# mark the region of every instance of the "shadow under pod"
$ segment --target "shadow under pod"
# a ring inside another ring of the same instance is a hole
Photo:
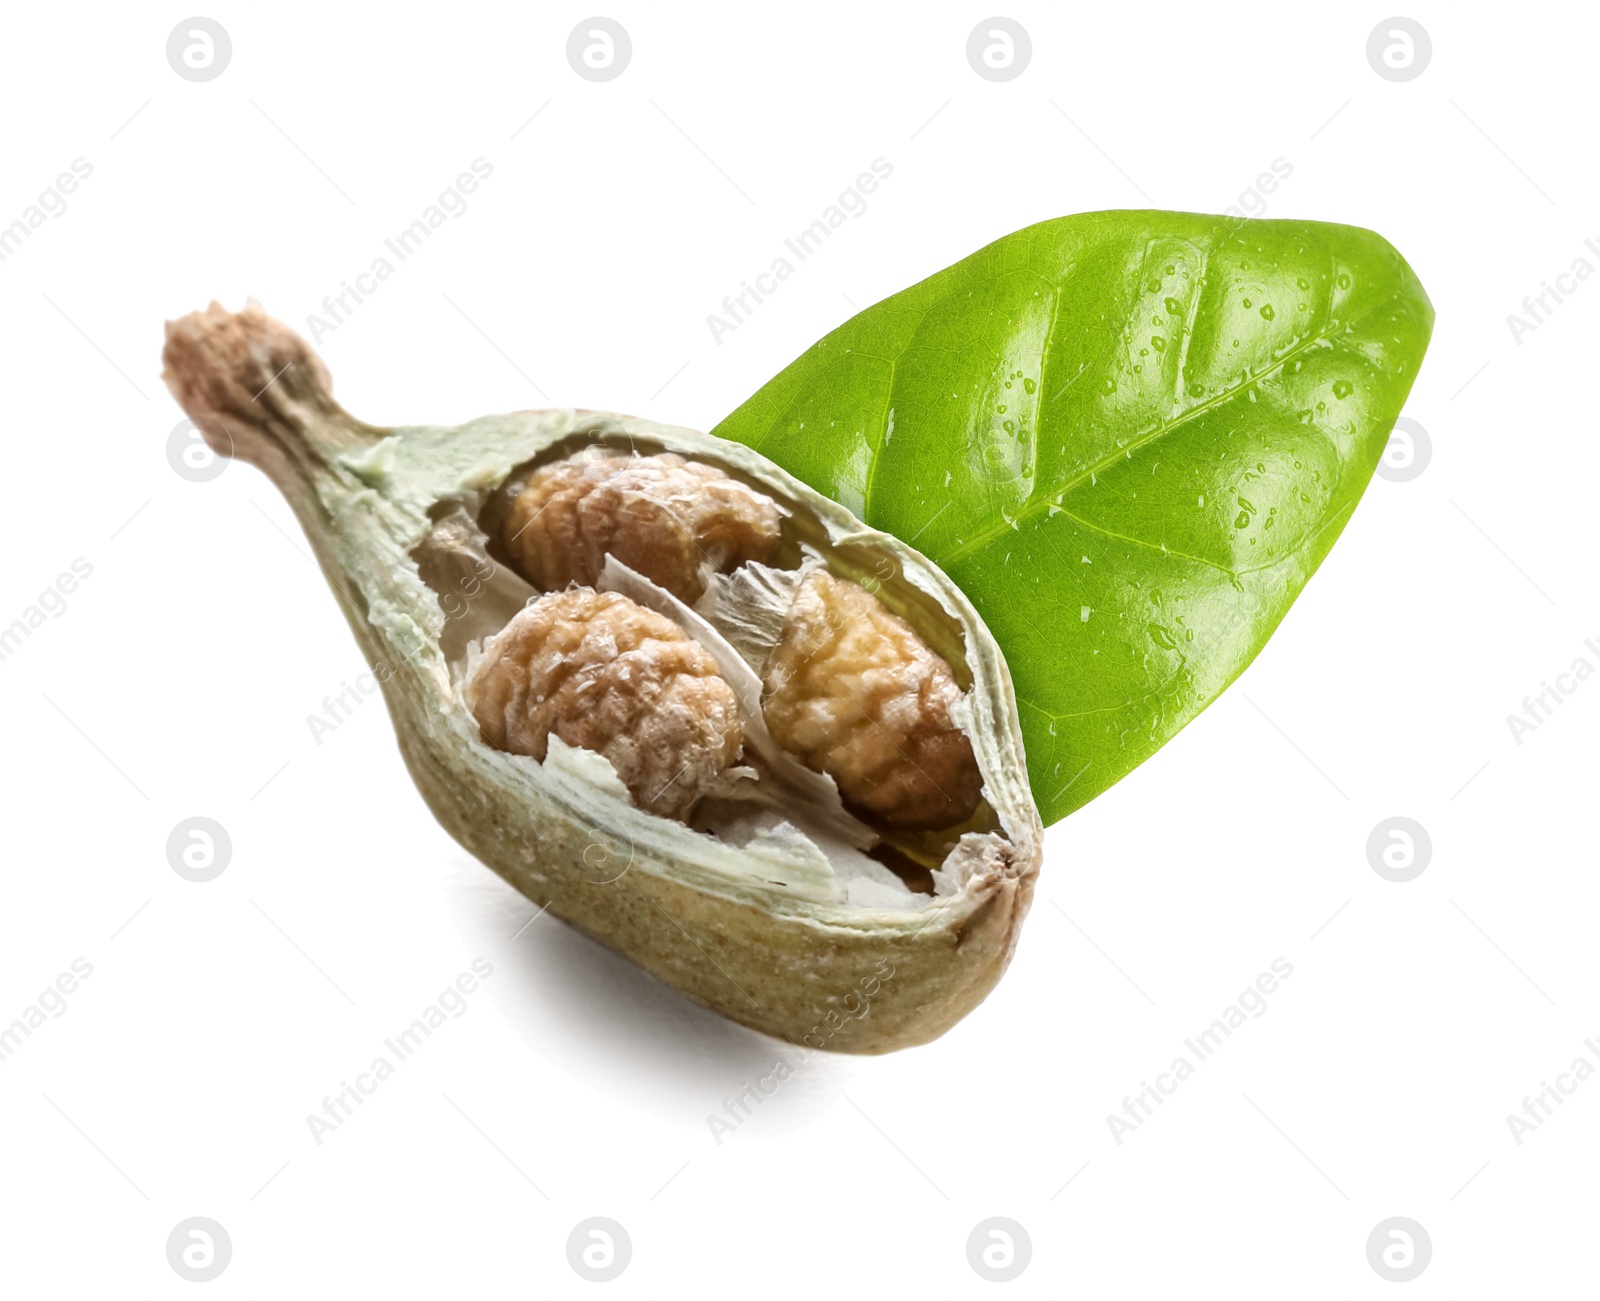
[[[485,982],[501,1015],[537,1055],[578,1080],[643,1112],[709,1133],[708,1115],[726,1118],[725,1101],[761,1081],[768,1090],[743,1118],[736,1114],[738,1136],[773,1136],[801,1129],[823,1116],[838,1102],[856,1066],[853,1058],[797,1046],[743,1027],[679,994],[615,952],[544,912],[474,858],[463,855],[452,861],[446,884],[454,921],[471,953],[488,955],[495,966],[495,979]],[[775,1067],[786,1061],[792,1073],[774,1088]]]

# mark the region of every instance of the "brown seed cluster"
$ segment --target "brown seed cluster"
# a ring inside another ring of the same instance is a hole
[[[846,800],[888,826],[908,830],[947,827],[970,817],[980,801],[982,781],[969,739],[954,725],[949,711],[961,693],[949,667],[908,624],[862,588],[817,569],[799,587],[780,636],[764,667],[764,716],[775,741],[811,767],[833,776]]]
[[[780,514],[776,504],[718,468],[669,453],[649,456],[614,455],[593,448],[574,457],[540,467],[530,477],[509,510],[503,535],[506,547],[529,581],[544,590],[596,582],[608,553],[689,603],[703,594],[702,566],[725,572],[748,560],[771,561],[780,545]]]
[[[629,456],[592,448],[534,471],[507,510],[502,540],[528,580],[547,592],[524,608],[490,645],[472,683],[473,709],[485,740],[498,748],[543,760],[550,735],[609,759],[641,808],[683,820],[742,750],[742,726],[733,689],[719,674],[712,655],[666,618],[620,594],[589,591],[610,554],[686,602],[703,595],[706,573],[778,558],[781,515],[776,503],[715,467],[671,454]],[[950,716],[962,693],[949,667],[911,627],[864,588],[818,569],[801,581],[762,674],[764,718],[775,741],[808,767],[832,775],[848,804],[884,828],[913,831],[950,827],[969,819],[981,800],[982,782],[971,743]]]
[[[573,588],[543,595],[523,608],[496,638],[470,684],[473,710],[485,741],[496,748],[543,761],[551,733],[570,745],[606,756],[641,808],[681,820],[739,754],[743,734],[735,696],[709,653],[666,618],[619,594]]]

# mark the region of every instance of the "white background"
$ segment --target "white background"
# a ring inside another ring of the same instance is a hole
[[[564,52],[583,8],[230,3],[206,9],[232,35],[232,64],[213,82],[185,82],[165,61],[173,6],[9,7],[0,44],[1,224],[82,156],[94,173],[1,267],[6,539],[0,625],[18,616],[79,556],[94,572],[0,668],[5,725],[6,866],[0,902],[0,1024],[82,956],[94,973],[1,1067],[0,1294],[18,1297],[194,1296],[165,1260],[167,1234],[190,1215],[222,1223],[234,1256],[203,1296],[588,1296],[597,1288],[567,1265],[567,1233],[589,1215],[617,1219],[634,1249],[610,1296],[988,1296],[965,1251],[974,1224],[1010,1216],[1033,1241],[1015,1296],[1379,1297],[1393,1289],[1366,1262],[1368,1232],[1391,1215],[1424,1225],[1434,1258],[1405,1296],[1592,1295],[1600,1080],[1588,1081],[1518,1146],[1505,1119],[1600,1037],[1594,822],[1596,679],[1518,745],[1504,721],[1600,637],[1593,581],[1597,283],[1589,280],[1519,345],[1505,318],[1600,239],[1589,60],[1600,25],[1572,7],[1425,5],[1406,11],[1432,34],[1432,65],[1403,85],[1379,78],[1364,53],[1381,7],[1015,4],[1033,62],[1005,85],[973,74],[965,41],[987,10],[969,5],[613,5],[634,43],[631,66],[605,85],[579,79]],[[251,294],[297,328],[479,156],[495,169],[469,205],[320,345],[345,406],[372,423],[447,423],[522,406],[585,405],[706,428],[847,315],[1033,220],[1115,206],[1223,211],[1280,157],[1293,167],[1265,215],[1353,222],[1383,232],[1413,263],[1439,311],[1436,336],[1406,411],[1431,434],[1432,462],[1411,482],[1376,480],[1321,571],[1245,678],[1156,758],[1051,832],[1033,915],[999,991],[939,1043],[877,1060],[818,1056],[720,1146],[705,1119],[788,1050],[691,1005],[545,916],[464,855],[425,812],[374,699],[318,745],[306,720],[364,666],[287,509],[262,476],[240,465],[201,485],[178,477],[163,450],[180,413],[158,380],[163,319]],[[476,957],[495,971],[454,1019],[320,1147],[305,1121]],[[895,169],[868,206],[719,346],[705,319],[879,156]],[[1278,956],[1294,975],[1145,1125],[1118,1145],[1106,1120]],[[234,847],[222,877],[196,886],[167,866],[167,833],[193,814],[221,821]],[[1434,842],[1427,871],[1396,885],[1368,865],[1367,834],[1392,814],[1420,820]]]

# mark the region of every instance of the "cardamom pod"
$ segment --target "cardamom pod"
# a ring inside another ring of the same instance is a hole
[[[944,1032],[991,991],[1010,959],[1039,869],[1043,829],[1027,781],[1016,701],[1003,655],[964,595],[935,565],[896,538],[873,530],[751,449],[682,428],[593,411],[541,410],[478,418],[458,427],[372,427],[335,403],[327,370],[303,339],[252,303],[235,315],[214,304],[167,325],[164,380],[213,450],[260,467],[288,499],[383,691],[405,760],[428,806],[453,837],[525,895],[702,1004],[752,1028],[819,1049],[877,1053],[924,1042]]]

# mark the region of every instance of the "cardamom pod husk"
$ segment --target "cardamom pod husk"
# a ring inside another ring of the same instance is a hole
[[[871,1054],[933,1040],[978,1004],[1000,979],[1015,946],[1041,860],[1042,826],[1028,786],[1017,708],[1005,659],[966,597],[934,564],[897,538],[873,530],[748,447],[644,419],[582,410],[525,411],[476,419],[456,427],[372,427],[334,402],[328,371],[303,339],[252,303],[235,315],[216,305],[167,324],[164,379],[213,450],[259,467],[286,496],[382,689],[406,763],[429,808],[453,837],[522,893],[698,1002],[754,1029],[815,1048]],[[707,577],[708,593],[691,607],[610,557],[597,584],[655,608],[710,645],[745,711],[744,764],[684,822],[643,810],[602,756],[552,740],[542,762],[487,745],[471,710],[472,672],[497,634],[537,593],[494,539],[516,487],[535,467],[588,448],[644,455],[668,452],[718,468],[776,501],[783,515],[783,555]],[[831,780],[780,753],[761,722],[759,661],[802,574],[821,568],[872,593],[948,663],[962,694],[950,714],[970,740],[983,783],[979,809],[955,827],[907,832],[844,807]]]

